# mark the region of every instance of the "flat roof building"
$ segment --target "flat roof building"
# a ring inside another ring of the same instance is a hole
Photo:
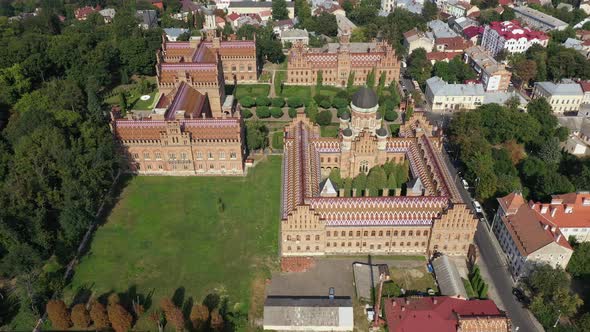
[[[552,16],[546,14],[534,9],[524,6],[514,7],[513,9],[515,13],[516,18],[521,20],[528,25],[536,29],[546,32],[553,30],[563,30],[567,28],[568,24]]]
[[[304,297],[275,296],[265,299],[263,325],[264,330],[288,331],[352,331],[354,327],[354,319],[352,301],[350,297]]]

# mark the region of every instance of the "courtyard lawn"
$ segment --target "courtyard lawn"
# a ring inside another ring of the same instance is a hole
[[[339,126],[335,125],[331,125],[327,126],[322,126],[320,129],[321,137],[337,137],[339,132]]]
[[[238,84],[234,95],[238,100],[245,96],[249,96],[255,98],[263,96],[265,97],[268,96],[270,89],[270,85],[264,84],[260,84],[256,85],[256,84],[249,85],[243,84]]]
[[[316,89],[316,94],[317,94],[330,97],[331,98],[332,98],[340,91],[345,90],[342,88],[331,86],[323,86],[318,89]]]
[[[129,97],[131,102],[131,108],[137,110],[151,110],[154,105],[155,102],[155,98],[157,98],[157,91],[155,91],[149,94],[150,98],[149,99],[144,101],[140,99],[141,95],[137,94],[136,96],[133,92]]]
[[[151,305],[147,311],[155,310],[163,297],[172,297],[178,289],[182,289],[184,300],[190,299],[200,303],[206,295],[213,293],[228,297],[231,311],[239,311],[260,316],[264,297],[264,280],[270,276],[270,270],[277,266],[278,242],[278,231],[280,214],[281,157],[273,155],[250,170],[247,177],[135,177],[131,179],[104,225],[97,230],[88,254],[81,259],[71,283],[65,291],[67,303],[82,289],[87,288],[95,298],[111,291],[127,294],[135,292],[144,296],[151,294]],[[147,315],[143,315],[134,329],[154,329]],[[223,208],[219,208],[218,199],[222,200]]]
[[[310,86],[290,86],[284,85],[281,94],[281,96],[285,98],[298,97],[302,98],[305,100],[310,100],[312,96],[312,87]]]
[[[390,266],[390,275],[392,280],[402,288],[408,291],[413,291],[426,292],[429,287],[436,291],[438,290],[434,278],[431,273],[428,272],[426,268],[426,262],[423,266],[408,268],[399,268]]]

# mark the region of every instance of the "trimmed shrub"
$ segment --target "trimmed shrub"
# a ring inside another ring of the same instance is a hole
[[[256,105],[256,101],[252,97],[248,96],[246,96],[239,99],[240,103],[242,106],[247,108],[252,107]]]
[[[243,108],[242,111],[242,116],[246,119],[252,118],[253,114],[250,109],[246,108]]]
[[[339,90],[334,97],[335,98],[340,98],[346,100],[347,104],[350,102],[350,97],[348,91],[344,89],[340,90]]]
[[[289,97],[287,101],[288,106],[292,108],[298,108],[303,106],[304,104],[304,102],[302,98],[298,97]]]
[[[330,97],[324,95],[318,94],[316,94],[313,98],[316,103],[316,104],[320,105],[322,102],[322,101],[326,100],[330,102],[331,105]]]
[[[321,100],[321,102],[319,104],[320,107],[326,109],[330,108],[332,104],[330,100],[328,99],[323,99],[325,100]]]
[[[348,109],[346,108],[341,108],[337,109],[337,115],[340,119],[344,114],[349,114],[350,116],[350,113]]]
[[[259,106],[269,106],[271,105],[271,101],[268,97],[262,96],[256,98],[256,105]]]
[[[283,110],[281,108],[277,107],[272,107],[270,110],[270,112],[273,118],[279,118],[283,116]]]
[[[275,107],[279,107],[279,108],[284,106],[285,104],[285,100],[282,98],[272,98],[271,102],[271,106]]]
[[[338,109],[345,108],[349,105],[348,104],[347,100],[343,98],[335,97],[332,101],[332,105],[333,107]]]
[[[261,119],[270,117],[271,115],[269,108],[266,106],[258,106],[256,109],[256,114],[258,118],[262,118]]]
[[[289,108],[288,113],[289,117],[291,118],[295,118],[297,115],[297,109],[293,108]]]
[[[319,113],[317,117],[317,123],[322,126],[325,126],[330,124],[332,119],[332,112],[327,110],[324,110]]]
[[[386,110],[384,116],[384,117],[386,121],[394,121],[396,120],[398,116],[397,112],[396,112],[392,110]]]

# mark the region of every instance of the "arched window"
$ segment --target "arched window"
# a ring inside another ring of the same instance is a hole
[[[369,170],[368,161],[364,160],[360,162],[359,172],[367,173]]]

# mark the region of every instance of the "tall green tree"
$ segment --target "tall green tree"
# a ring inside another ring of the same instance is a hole
[[[272,16],[273,20],[281,20],[288,19],[289,17],[289,13],[287,8],[287,4],[285,0],[272,0]]]
[[[426,54],[426,50],[422,48],[418,48],[412,52],[409,58],[408,71],[413,78],[421,85],[425,84],[426,80],[431,77],[431,72],[432,66],[431,62],[427,59]]]

